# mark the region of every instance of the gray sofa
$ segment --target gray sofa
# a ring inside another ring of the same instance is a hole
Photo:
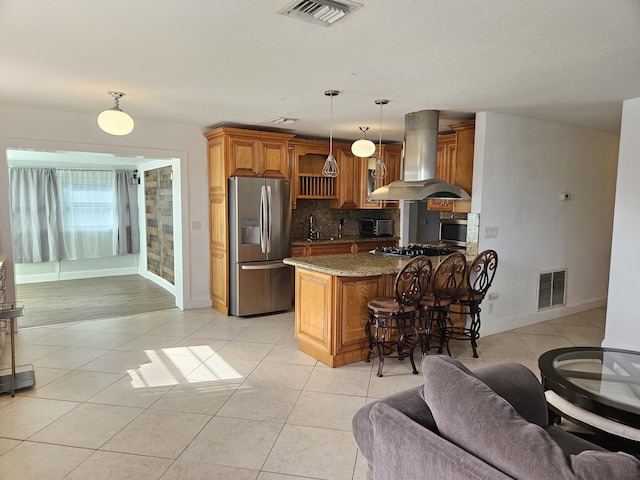
[[[489,480],[512,479],[534,480],[539,479],[640,479],[640,461],[625,453],[607,451],[554,425],[549,426],[547,408],[541,385],[535,375],[524,366],[514,363],[493,364],[470,371],[456,360],[445,356],[426,356],[421,363],[425,380],[424,385],[401,392],[366,405],[357,412],[353,419],[353,435],[368,464],[367,479],[381,480],[423,478],[428,479],[484,479]]]

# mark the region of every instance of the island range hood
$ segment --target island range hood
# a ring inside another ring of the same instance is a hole
[[[470,195],[460,187],[436,178],[436,173],[439,111],[434,110],[425,110],[406,114],[405,119],[405,131],[403,163],[403,179],[391,183],[375,190],[368,196],[369,200],[418,200],[437,199],[470,200]]]

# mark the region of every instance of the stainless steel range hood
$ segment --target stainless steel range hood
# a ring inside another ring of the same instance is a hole
[[[461,188],[457,186],[436,178],[436,173],[439,112],[434,110],[425,110],[417,112],[410,113],[405,116],[405,133],[403,157],[403,179],[377,189],[370,194],[369,200],[409,200],[442,199],[467,200],[471,198],[469,194]]]

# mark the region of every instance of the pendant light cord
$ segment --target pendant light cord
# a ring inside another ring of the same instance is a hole
[[[382,158],[382,108],[384,104],[381,100],[380,102],[380,120],[379,139],[379,158]]]
[[[387,104],[389,101],[385,99],[375,100],[375,103],[380,105],[380,120],[379,143],[379,151],[376,160],[375,168],[371,175],[377,179],[384,179],[387,175],[387,168],[383,161],[382,142],[382,129],[383,125],[382,114],[382,109],[383,105]]]
[[[339,172],[338,166],[334,156],[333,155],[333,97],[339,94],[339,91],[335,90],[327,90],[324,95],[330,96],[330,116],[331,114],[330,123],[330,152],[324,164],[322,172],[323,176],[332,177],[338,176]]]
[[[333,98],[334,94],[332,92],[330,95],[330,155],[332,155],[333,133],[332,125],[333,123]]]

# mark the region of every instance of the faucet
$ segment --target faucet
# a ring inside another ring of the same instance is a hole
[[[315,229],[314,228],[313,219],[313,215],[310,215],[309,220],[309,233],[308,240],[311,240],[319,237],[319,231]]]
[[[345,218],[340,218],[339,223],[338,238],[342,238],[343,233],[344,219]]]

